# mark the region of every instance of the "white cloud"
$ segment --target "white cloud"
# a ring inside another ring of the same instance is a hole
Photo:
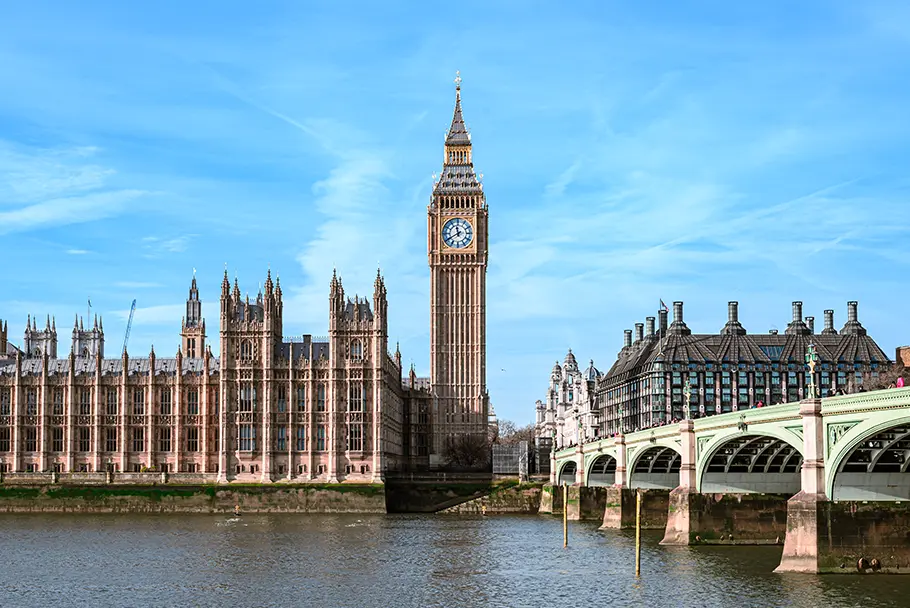
[[[120,191],[102,192],[67,198],[54,199],[13,210],[0,212],[0,234],[6,234],[33,229],[93,221],[116,215],[126,209],[128,203],[150,193],[139,190],[118,190]]]
[[[176,305],[160,305],[145,307],[137,307],[135,311],[133,325],[134,327],[142,325],[173,325],[179,327],[180,321],[185,313],[185,305],[174,304]],[[124,321],[128,320],[130,311],[127,309],[114,311],[113,314]]]
[[[192,234],[169,238],[165,238],[150,236],[142,238],[143,248],[146,252],[146,257],[157,257],[164,254],[173,253],[181,253],[186,251],[192,239],[198,235]]]
[[[85,255],[89,253],[91,253],[87,250],[81,249],[69,249],[65,251],[69,255]]]

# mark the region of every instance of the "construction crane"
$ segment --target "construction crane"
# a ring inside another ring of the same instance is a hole
[[[129,317],[126,329],[124,341],[123,346],[123,354],[126,354],[129,337],[134,314],[136,307],[136,300],[134,299],[131,306]]]

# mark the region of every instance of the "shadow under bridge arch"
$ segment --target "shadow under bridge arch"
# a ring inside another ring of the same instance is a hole
[[[846,452],[840,463],[831,463],[836,465],[831,500],[861,501],[910,501],[910,438],[910,423],[905,423],[882,430],[873,431],[860,438],[852,448]]]
[[[679,486],[679,476],[681,464],[681,454],[672,448],[663,446],[653,446],[645,449],[636,459],[632,468],[629,481],[629,489],[667,489],[671,490]]]
[[[574,460],[569,460],[561,466],[557,480],[557,485],[572,485],[576,482],[577,464]]]
[[[589,468],[588,477],[586,485],[590,487],[595,486],[611,486],[615,484],[617,463],[615,458],[608,454],[602,454],[596,458]]]
[[[758,493],[795,495],[801,488],[800,474],[803,457],[797,448],[783,439],[764,435],[747,435],[734,436],[716,446],[706,460],[701,478],[700,492],[704,494],[719,493]]]

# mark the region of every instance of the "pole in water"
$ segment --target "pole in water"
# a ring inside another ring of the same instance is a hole
[[[568,519],[568,505],[567,494],[568,486],[565,484],[563,484],[563,521],[564,543],[564,549],[568,544],[568,529],[567,525]]]
[[[636,578],[640,577],[641,545],[641,494],[639,489],[636,493],[636,533],[635,556],[635,574]]]

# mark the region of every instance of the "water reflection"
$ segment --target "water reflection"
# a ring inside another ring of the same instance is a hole
[[[908,606],[910,576],[814,576],[773,574],[780,557],[780,547],[660,548],[660,532],[645,532],[641,579],[634,578],[634,533],[597,530],[594,524],[572,524],[568,549],[563,549],[559,519],[530,517],[488,517],[325,515],[164,516],[78,515],[4,515],[0,520],[0,550],[6,559],[0,574],[0,605],[7,606],[325,606],[368,607],[542,606],[795,607]]]

